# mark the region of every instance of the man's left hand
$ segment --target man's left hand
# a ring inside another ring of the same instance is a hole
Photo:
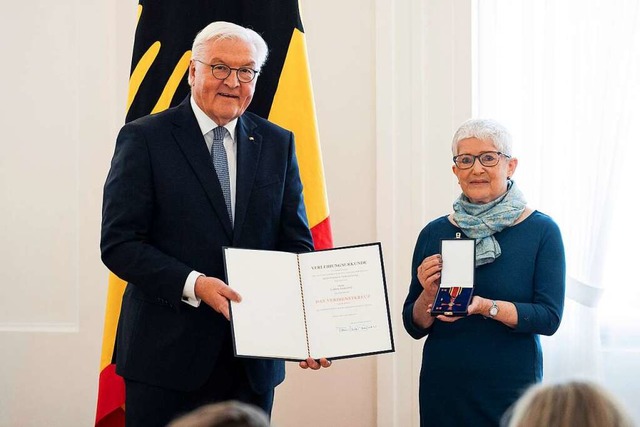
[[[328,368],[332,365],[331,361],[325,358],[320,358],[318,361],[312,358],[308,358],[305,360],[300,362],[299,365],[303,370],[309,368],[313,370],[318,370],[322,367],[324,368]]]

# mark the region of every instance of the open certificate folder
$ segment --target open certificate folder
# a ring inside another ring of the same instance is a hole
[[[309,357],[317,359],[323,357],[334,359],[361,356],[394,351],[381,247],[380,242],[364,245],[332,249],[298,254],[285,252],[228,248],[224,250],[228,285],[240,293],[243,302],[231,304],[231,323],[236,356],[271,358],[290,360],[303,360]]]

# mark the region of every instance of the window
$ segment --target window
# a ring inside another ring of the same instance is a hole
[[[516,156],[520,161],[515,178],[532,206],[552,216],[560,225],[565,243],[568,272],[568,296],[562,328],[551,340],[545,340],[545,377],[595,375],[622,398],[640,421],[640,408],[631,405],[640,391],[640,311],[635,307],[640,298],[640,277],[635,266],[638,260],[635,238],[640,206],[638,188],[640,166],[635,161],[640,145],[636,124],[640,122],[640,6],[636,0],[607,1],[603,0],[481,0],[477,6],[475,116],[498,119],[512,131]]]

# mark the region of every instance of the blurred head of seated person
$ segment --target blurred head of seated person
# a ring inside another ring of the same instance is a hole
[[[631,419],[617,399],[601,386],[589,381],[570,381],[556,384],[541,384],[531,387],[505,415],[501,425],[509,427],[634,427]]]
[[[270,422],[265,412],[257,406],[232,400],[228,401],[205,405],[171,422],[167,427],[270,427]]]
[[[524,195],[513,180],[518,164],[512,145],[511,134],[499,122],[487,119],[471,119],[461,124],[454,134],[452,144],[452,171],[460,185],[461,193],[452,205],[452,212],[431,220],[421,231],[416,241],[411,268],[411,281],[402,312],[404,328],[415,339],[425,338],[419,385],[419,398],[421,425],[450,425],[453,410],[458,424],[477,427],[498,425],[503,414],[529,385],[542,381],[542,353],[539,335],[552,335],[558,329],[562,315],[565,289],[565,263],[563,242],[559,228],[549,216],[528,206]],[[458,238],[474,239],[475,259],[470,259],[473,278],[472,298],[466,309],[451,311],[433,310],[434,304],[452,304],[458,295],[450,281],[439,291],[443,269],[441,241]]]

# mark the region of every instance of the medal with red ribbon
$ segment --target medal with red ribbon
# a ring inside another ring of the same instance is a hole
[[[448,304],[449,308],[452,309],[454,305],[455,301],[456,298],[460,295],[462,291],[462,287],[453,287],[449,289],[450,299],[449,303]]]

